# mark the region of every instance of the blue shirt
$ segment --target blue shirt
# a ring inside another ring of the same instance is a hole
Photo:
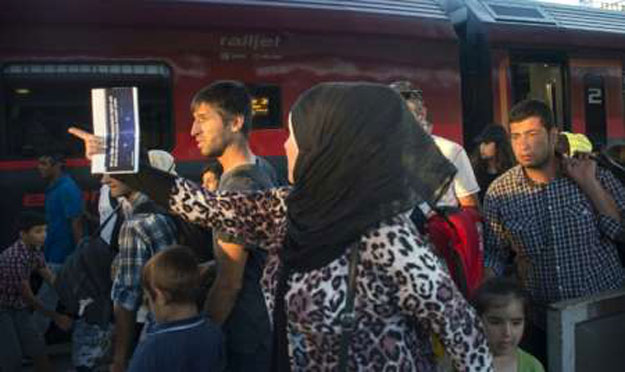
[[[74,181],[69,175],[64,174],[47,187],[45,194],[45,212],[47,228],[44,249],[46,261],[51,263],[62,264],[68,255],[73,252],[75,245],[72,227],[72,220],[81,216],[83,209],[82,195],[80,190]]]
[[[130,362],[128,372],[140,372],[163,371],[174,372],[201,371],[205,372],[214,371],[222,371],[224,366],[224,360],[223,338],[219,328],[203,316],[199,315],[194,317],[173,322],[157,323],[149,328],[146,333],[146,339],[138,345]]]

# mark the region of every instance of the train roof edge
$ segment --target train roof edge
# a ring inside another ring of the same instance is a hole
[[[109,1],[97,0],[57,0],[52,2],[44,0],[5,0],[0,10],[0,22],[6,25],[51,24],[98,24],[103,26],[166,27],[203,29],[228,28],[314,32],[337,32],[402,36],[406,37],[457,40],[450,18],[437,0],[234,0],[137,0],[133,1],[113,0]]]
[[[578,46],[607,49],[625,49],[625,13],[582,6],[557,4],[527,0],[439,0],[442,7],[446,10],[456,27],[471,22],[478,24],[471,30],[478,30],[486,36],[486,40],[492,44],[507,44],[511,43]]]

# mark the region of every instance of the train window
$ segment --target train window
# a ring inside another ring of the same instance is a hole
[[[15,63],[3,65],[0,71],[0,157],[7,159],[23,159],[36,157],[42,153],[59,152],[69,157],[82,157],[83,151],[81,143],[66,132],[70,125],[78,125],[91,130],[91,89],[99,87],[134,86],[139,87],[139,102],[141,133],[141,144],[148,148],[172,149],[173,143],[173,120],[171,90],[171,71],[167,65],[160,63],[139,64],[131,63]]]
[[[564,108],[565,105],[564,98],[563,68],[561,63],[529,62],[511,63],[513,97],[514,103],[527,99],[538,99],[544,101],[551,107],[557,124],[561,125],[566,125],[566,114]]]
[[[492,2],[488,1],[483,3],[487,9],[496,20],[504,21],[541,23],[552,24],[556,24],[552,17],[538,6],[530,3],[526,4],[515,4],[513,5],[501,2]]]
[[[253,125],[253,129],[263,129],[282,128],[281,117],[282,119],[281,106],[280,87],[273,85],[247,85],[248,88],[252,97]]]

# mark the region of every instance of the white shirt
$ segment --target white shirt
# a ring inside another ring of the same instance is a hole
[[[100,223],[104,222],[114,210],[113,206],[111,204],[109,196],[110,196],[110,189],[108,185],[104,184],[101,186],[98,204],[98,208],[100,220]],[[101,238],[109,245],[117,217],[115,215],[101,231],[100,234]]]
[[[435,143],[443,155],[457,168],[457,172],[452,182],[451,186],[441,198],[437,204],[438,207],[446,206],[459,207],[458,199],[474,194],[478,193],[480,189],[475,176],[468,156],[462,146],[454,142],[438,136],[432,135]]]

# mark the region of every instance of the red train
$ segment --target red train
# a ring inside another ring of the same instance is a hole
[[[36,156],[43,151],[63,151],[69,155],[68,168],[83,187],[87,199],[93,201],[98,182],[86,169],[80,144],[65,133],[69,125],[90,126],[90,88],[127,85],[139,86],[142,140],[148,147],[170,149],[178,160],[178,169],[187,176],[196,177],[203,160],[189,136],[191,122],[189,103],[194,92],[215,79],[237,79],[248,84],[254,97],[254,130],[251,137],[253,151],[280,163],[288,109],[300,93],[321,81],[365,80],[386,83],[396,80],[411,80],[423,90],[438,134],[468,145],[482,126],[492,121],[506,123],[506,113],[514,102],[529,96],[549,101],[563,127],[587,134],[602,143],[625,137],[623,68],[625,64],[625,14],[523,1],[451,0],[214,0],[57,1],[9,0],[0,9],[0,183],[0,246],[6,246],[11,238],[13,217],[21,207],[42,206],[44,185],[36,171]]]

